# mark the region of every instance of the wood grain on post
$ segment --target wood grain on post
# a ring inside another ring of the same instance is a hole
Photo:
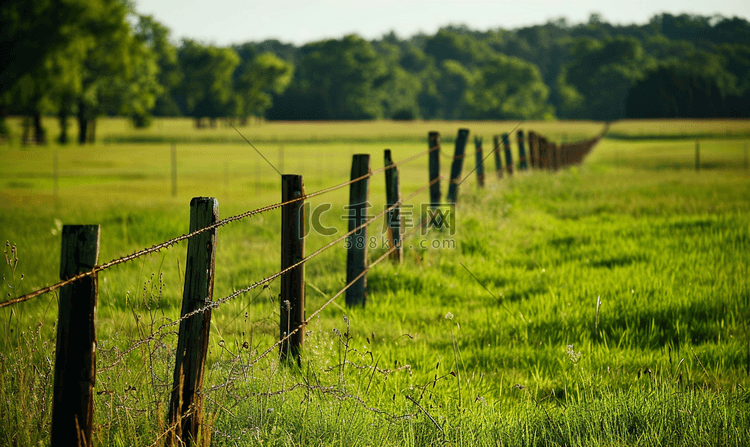
[[[549,143],[545,137],[540,137],[540,164],[543,169],[550,169],[550,147]]]
[[[533,131],[528,131],[528,140],[529,152],[530,166],[533,168],[538,168],[538,141],[536,133]]]
[[[366,270],[367,242],[367,225],[347,237],[347,285]],[[369,206],[369,176],[350,185],[349,216],[348,228],[350,232],[367,221],[367,210]],[[362,276],[347,289],[345,300],[348,307],[364,306],[366,301],[366,276]],[[351,180],[361,177],[370,173],[370,154],[355,154],[352,161]]]
[[[386,228],[389,244],[388,248],[397,247],[390,255],[390,259],[395,262],[400,263],[403,257],[403,250],[401,236],[400,209],[400,205],[395,207],[386,214]],[[392,168],[385,170],[386,198],[386,206],[389,208],[397,203],[400,199],[400,189],[398,168],[394,165]],[[384,160],[385,166],[392,166],[393,162],[390,149],[386,149],[384,153]]]
[[[560,156],[559,147],[556,142],[555,144],[554,141],[551,145],[552,164],[552,168],[556,171],[559,169],[560,163]]]
[[[514,168],[513,164],[512,155],[510,144],[510,138],[508,133],[504,133],[502,136],[503,140],[504,149],[506,164],[506,169],[508,174],[512,176]]]
[[[301,349],[304,341],[305,305],[305,265],[304,263],[281,275],[280,282],[280,339],[284,340],[280,346],[280,361],[285,362],[295,362],[301,367]],[[304,199],[299,201],[281,206],[281,269],[284,270],[297,263],[305,257],[305,212]],[[305,196],[304,183],[302,175],[282,175],[282,203]],[[289,333],[296,330],[289,338],[284,339]]]
[[[451,168],[451,176],[447,198],[447,202],[456,204],[458,191],[458,185],[461,181],[460,177],[462,169],[466,144],[468,140],[469,133],[469,129],[459,129],[457,138],[455,142],[455,146],[454,157]]]
[[[517,137],[519,156],[519,169],[524,170],[528,170],[528,163],[526,154],[524,138],[524,134],[523,130],[517,130]]]
[[[484,186],[484,176],[483,155],[482,138],[475,136],[475,164],[476,168],[478,185],[480,188]]]
[[[92,445],[93,411],[93,388],[95,384],[96,366],[96,312],[98,289],[98,275],[93,274],[65,286],[60,290],[54,373],[54,382],[52,408],[51,446]],[[100,231],[99,225],[64,225],[62,233],[62,244],[60,278],[64,280],[83,272],[92,270],[98,262]]]
[[[493,138],[493,147],[494,157],[495,161],[496,173],[500,180],[503,176],[503,172],[500,151],[500,145],[501,145],[499,136],[495,135]]]
[[[428,140],[428,146],[431,151],[429,154],[429,178],[430,182],[436,181],[430,185],[430,198],[431,206],[434,210],[440,203],[441,201],[440,180],[434,180],[440,177],[440,136],[438,132],[434,131],[429,133]]]
[[[204,372],[204,365],[208,350],[211,314],[211,310],[207,309],[180,321],[168,425],[175,428],[169,434],[166,445],[199,445],[208,436],[207,432],[201,430],[203,413],[203,404],[202,391]],[[181,316],[202,309],[212,301],[213,291],[217,228],[191,237],[188,241],[187,256]],[[215,198],[197,197],[190,201],[190,222],[189,231],[193,232],[219,221],[218,202]]]

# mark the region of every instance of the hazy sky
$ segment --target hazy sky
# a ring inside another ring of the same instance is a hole
[[[356,33],[367,39],[377,38],[393,29],[400,37],[405,38],[421,31],[432,35],[439,27],[450,24],[467,24],[471,29],[484,30],[498,28],[510,29],[523,26],[543,23],[550,19],[565,17],[572,23],[586,22],[592,12],[600,13],[607,22],[625,24],[647,22],[650,17],[660,12],[734,16],[750,19],[750,0],[624,0],[603,2],[599,0],[524,0],[513,2],[485,0],[325,0],[135,0],[137,11],[142,14],[150,14],[170,28],[175,40],[187,37],[220,45],[275,38],[285,42],[301,44],[326,38],[338,38],[351,33]]]

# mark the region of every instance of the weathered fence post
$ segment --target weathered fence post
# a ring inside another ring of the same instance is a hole
[[[305,264],[301,264],[280,277],[280,339],[284,339],[287,335],[296,330],[292,335],[280,344],[280,361],[285,362],[292,362],[296,360],[298,366],[301,366],[301,349],[304,341],[305,303]],[[285,270],[305,258],[305,214],[304,199],[281,206],[281,269]],[[282,175],[282,202],[286,202],[304,197],[305,193],[303,176],[299,175]]]
[[[207,355],[210,328],[211,310],[206,309],[180,321],[168,423],[171,429],[167,441],[167,445],[195,445],[202,444],[203,439],[208,439],[209,433],[201,430],[203,414],[203,402],[202,391],[204,372],[204,363]],[[215,257],[217,238],[216,228],[191,237],[188,242],[187,255],[181,317],[204,308],[212,301],[214,280]],[[215,198],[198,197],[191,199],[189,232],[193,232],[218,222],[218,202]]]
[[[495,163],[497,177],[501,179],[503,176],[502,165],[500,151],[500,143],[499,136],[495,135],[493,138],[493,148]]]
[[[476,136],[474,137],[475,147],[475,158],[477,177],[478,184],[479,188],[484,187],[484,174],[483,157],[482,138]]]
[[[546,161],[547,154],[546,139],[540,135],[537,135],[538,147],[538,166],[540,169],[544,169],[548,168]]]
[[[458,185],[461,181],[460,177],[464,158],[465,146],[467,142],[469,134],[469,129],[459,129],[456,141],[455,142],[455,148],[454,157],[451,168],[451,176],[447,198],[447,202],[456,204],[458,191]]]
[[[504,150],[506,163],[506,169],[508,174],[512,176],[514,169],[510,144],[510,138],[508,133],[503,133],[502,137],[503,139]]]
[[[57,340],[55,355],[53,399],[52,404],[51,446],[92,446],[93,410],[93,388],[95,384],[96,366],[96,312],[98,289],[98,276],[94,274],[78,280],[61,289],[59,297]],[[64,280],[94,268],[98,261],[100,230],[99,225],[64,225],[62,233],[62,242],[60,278]]]
[[[524,134],[523,130],[517,130],[517,138],[519,154],[519,169],[524,170],[528,170],[528,165],[525,148],[524,138]]]
[[[695,146],[695,169],[697,173],[700,169],[700,145],[699,141],[696,141]]]
[[[538,141],[536,133],[533,131],[529,131],[528,136],[529,152],[530,164],[532,168],[538,168]]]
[[[551,142],[552,163],[552,167],[556,172],[559,168],[560,164],[560,155],[559,148],[558,144],[553,142],[552,144]]]
[[[367,243],[367,225],[347,237],[346,243],[347,251],[347,285],[366,270]],[[369,197],[369,176],[350,185],[349,215],[348,226],[349,232],[366,222]],[[366,276],[362,276],[347,289],[345,301],[347,306],[364,306],[366,301]],[[370,174],[370,154],[354,154],[351,171],[351,180]]]
[[[397,247],[390,255],[391,260],[398,263],[402,262],[403,250],[401,238],[400,211],[400,205],[390,210],[386,216],[386,229],[389,243],[389,247]],[[400,199],[400,190],[398,168],[395,166],[385,170],[386,198],[386,206],[389,208],[397,203]],[[384,151],[384,162],[386,167],[393,165],[390,148]]]
[[[431,206],[433,209],[437,207],[441,200],[440,181],[435,179],[440,178],[440,136],[438,132],[434,131],[429,132],[428,140],[429,151],[429,179],[431,183],[430,190],[430,198]]]
[[[172,197],[177,197],[177,162],[176,145],[172,143],[171,148],[171,193]]]

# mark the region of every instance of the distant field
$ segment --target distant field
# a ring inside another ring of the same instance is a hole
[[[463,122],[449,121],[404,121],[310,122],[256,122],[242,127],[235,123],[242,134],[253,142],[275,143],[280,142],[389,142],[407,141],[411,143],[425,141],[429,131],[439,131],[445,141],[453,141],[458,127],[467,127],[490,142],[492,136],[511,131],[517,126],[522,129],[536,129],[540,132],[562,139],[563,135],[569,140],[588,137],[597,134],[603,127],[602,123],[581,121],[565,123],[538,121],[523,122],[513,121],[503,122],[493,121]],[[97,119],[96,138],[105,143],[109,142],[124,143],[173,142],[236,143],[245,142],[225,120],[217,120],[217,127],[197,130],[194,125],[194,120],[188,118],[158,119],[147,129],[134,129],[130,121],[124,118]],[[52,118],[48,118],[44,121],[50,137],[59,135],[59,122]],[[19,141],[21,133],[21,119],[9,119],[14,141]],[[71,136],[76,134],[72,119],[68,131]]]
[[[739,120],[681,119],[673,120],[625,120],[612,123],[608,137],[620,139],[674,139],[715,138],[750,138],[750,120]]]
[[[302,369],[281,368],[275,354],[257,358],[279,336],[278,280],[233,300],[213,311],[206,391],[213,445],[572,445],[576,446],[685,445],[749,445],[750,439],[750,172],[746,166],[749,121],[614,122],[609,130],[639,138],[602,140],[582,165],[557,172],[518,172],[511,178],[496,179],[493,158],[487,158],[487,188],[480,189],[473,174],[460,186],[457,233],[409,237],[403,265],[379,264],[368,274],[368,305],[351,310],[337,300],[310,323]],[[101,119],[97,127],[98,144],[22,148],[18,143],[19,121],[11,120],[14,132],[10,145],[0,146],[0,239],[18,245],[17,269],[3,265],[3,295],[16,296],[57,281],[62,224],[101,223],[101,263],[187,232],[190,197],[217,196],[221,218],[280,201],[279,175],[230,127],[196,130],[188,119],[157,120],[151,129],[135,130],[123,119]],[[304,175],[308,193],[348,180],[352,153],[372,153],[372,169],[382,166],[382,149],[391,148],[397,161],[427,149],[427,131],[438,130],[443,137],[442,174],[448,175],[456,130],[466,127],[490,149],[492,135],[513,130],[517,122],[369,122],[361,123],[264,123],[238,128],[279,171]],[[50,294],[0,312],[0,445],[48,445],[57,298]],[[94,442],[100,445],[159,445],[164,434],[176,339],[172,328],[97,376]],[[186,244],[100,274],[98,367],[113,364],[117,353],[179,316]],[[275,210],[219,229],[215,298],[223,297],[279,270],[279,211]],[[346,256],[342,243],[306,264],[307,314],[311,314],[344,285]],[[519,125],[559,141],[589,138],[603,130],[603,122],[529,122]],[[348,187],[311,200],[312,205],[333,204],[323,223],[344,233]],[[426,156],[400,167],[402,196],[428,183]],[[380,174],[371,179],[372,214],[384,208],[384,180]],[[170,141],[177,141],[177,196],[171,196]],[[307,241],[308,254],[331,239],[312,232]],[[420,242],[454,240],[455,248],[422,248]],[[695,172],[695,140],[685,135],[700,135],[701,171]],[[415,219],[429,196],[425,191],[412,200]],[[58,195],[54,196],[54,151],[58,153]],[[470,156],[462,167],[465,176],[476,166]],[[371,260],[385,251],[378,243],[370,252]],[[46,121],[50,138],[56,134],[55,120]],[[382,222],[370,226],[370,235],[380,235]]]

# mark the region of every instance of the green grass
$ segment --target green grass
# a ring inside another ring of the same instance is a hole
[[[213,312],[205,394],[213,445],[747,445],[750,441],[750,290],[750,172],[744,169],[745,140],[726,137],[719,123],[716,136],[701,143],[702,171],[694,172],[694,142],[681,139],[603,140],[582,165],[557,172],[530,172],[499,180],[488,172],[488,186],[480,191],[473,176],[460,186],[456,248],[423,249],[419,237],[408,238],[404,264],[380,263],[369,274],[367,307],[347,310],[342,300],[326,308],[309,326],[301,369],[280,367],[275,350],[258,360],[278,335],[278,281],[234,299]],[[128,129],[124,120],[100,122],[99,136],[124,135],[132,140],[161,131],[178,138],[178,196],[171,197],[169,144],[103,143],[90,147],[0,147],[0,238],[18,246],[16,271],[5,265],[5,293],[16,296],[57,281],[62,223],[99,223],[102,227],[100,263],[187,232],[190,197],[217,196],[222,218],[279,200],[279,177],[246,143],[198,144],[205,132],[191,129],[189,121],[169,120],[142,134]],[[49,442],[57,296],[47,295],[0,312],[0,445],[34,445]],[[392,148],[396,161],[427,149],[426,135],[431,123],[315,123],[267,123],[242,130],[277,167],[282,144],[284,173],[304,173],[308,193],[347,180],[352,153],[373,153],[373,169],[381,166],[382,148]],[[98,445],[158,445],[163,442],[176,342],[173,326],[97,375],[94,437]],[[97,367],[103,368],[117,361],[117,353],[179,316],[186,247],[182,244],[158,254],[100,273]],[[215,298],[223,297],[279,270],[279,211],[272,211],[219,229]],[[308,316],[345,284],[343,243],[306,264]],[[602,127],[596,123],[524,123],[522,128],[552,135],[595,135]],[[434,123],[446,139],[464,126],[490,140],[493,132],[510,131],[517,123]],[[311,200],[313,206],[330,201],[334,207],[323,216],[323,224],[344,231],[347,223],[339,218],[348,195],[347,188]],[[428,182],[425,157],[401,167],[403,196]],[[380,174],[370,184],[374,212],[382,209],[385,196]],[[59,151],[59,196],[53,196],[52,158]],[[681,122],[661,123],[661,134],[690,132]],[[331,239],[313,233],[307,239],[308,254]],[[448,234],[432,232],[426,241],[452,239]],[[417,219],[426,191],[413,200]],[[231,138],[233,129],[207,130]],[[378,246],[369,252],[371,260],[385,251]],[[616,123],[638,132],[638,123]],[[475,166],[471,159],[464,164],[464,175]],[[747,122],[728,122],[726,128],[735,129]],[[370,235],[378,234],[381,224],[373,224]]]

